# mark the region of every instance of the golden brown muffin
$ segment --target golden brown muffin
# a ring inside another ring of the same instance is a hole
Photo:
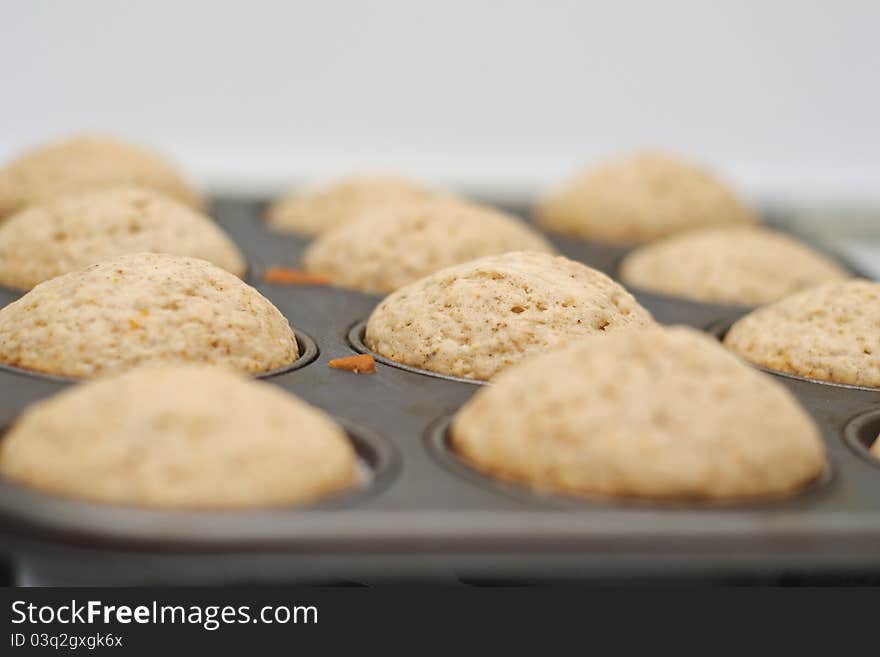
[[[73,377],[87,377],[151,362],[193,362],[219,365],[254,375],[290,364],[299,355],[295,336],[286,319],[270,301],[235,276],[203,260],[164,254],[141,253],[122,256],[43,282],[19,299],[0,310],[0,363],[51,374]]]
[[[446,199],[435,199],[427,201],[414,201],[364,213],[356,219],[324,233],[311,243],[304,256],[305,270],[324,277],[335,285],[376,293],[387,293],[443,268],[488,255],[525,250],[553,253],[554,249],[542,235],[516,218],[485,206]]]
[[[123,254],[145,252],[167,253],[204,259],[240,277],[245,274],[246,264],[243,255],[219,226],[206,216],[170,198],[144,188],[118,187],[68,196],[31,206],[10,216],[0,227],[0,284],[16,288],[29,289],[41,282]]]
[[[405,179],[392,176],[363,176],[344,179],[333,184],[289,195],[277,201],[270,207],[267,217],[269,226],[280,231],[312,236],[334,228],[354,219],[363,212],[392,206],[396,204],[429,199],[436,196],[435,192]]]
[[[724,345],[750,362],[770,369],[824,381],[880,388],[880,334],[877,329],[880,324],[880,283],[857,279],[851,281],[833,282],[810,289],[758,309],[734,323],[725,336]]]
[[[726,352],[716,341],[690,328],[657,329],[624,331],[590,339],[583,339],[510,368],[477,393],[455,416],[450,432],[453,449],[471,465],[489,475],[543,491],[578,496],[638,497],[659,500],[735,500],[790,495],[820,476],[827,462],[817,427],[785,387]]]
[[[397,290],[378,305],[367,322],[364,343],[372,350],[396,362],[443,374],[487,381],[503,369],[533,355],[581,338],[653,325],[652,317],[626,290],[602,273],[567,258],[534,252],[514,252],[483,258],[442,270]]]
[[[738,305],[761,305],[826,282],[850,278],[848,272],[821,254],[784,233],[760,227],[703,228],[678,234],[638,248],[628,254],[620,265],[620,279],[625,284],[637,288],[704,302]]]
[[[154,190],[177,199],[196,208],[202,208],[202,202],[198,195],[169,162],[159,155],[142,147],[122,142],[106,136],[84,135],[40,146],[24,153],[0,169],[0,218],[17,211],[28,205],[67,195],[121,185],[134,185]]]
[[[77,385],[27,409],[0,443],[0,473],[11,480],[40,491],[98,502],[154,507],[223,509],[306,503],[345,491],[356,485],[356,457],[347,435],[328,415],[275,386],[250,380],[219,368],[190,365],[154,365]]]
[[[548,230],[588,241],[615,243],[634,243],[655,240],[680,231],[701,227],[749,225],[755,222],[755,216],[726,185],[706,170],[668,154],[653,152],[639,152],[629,156],[614,159],[584,171],[539,204],[537,214],[538,223]]]

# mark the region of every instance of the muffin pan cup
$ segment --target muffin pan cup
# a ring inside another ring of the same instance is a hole
[[[260,281],[266,266],[297,266],[307,240],[273,233],[262,224],[264,203],[229,199],[215,204],[215,215],[249,258],[251,282],[274,303],[302,336],[311,336],[317,345],[314,361],[296,369],[279,372],[266,379],[343,420],[375,477],[355,493],[310,506],[221,511],[172,511],[94,504],[43,494],[0,481],[0,553],[14,582],[22,584],[153,584],[280,582],[361,584],[408,578],[437,581],[495,580],[518,581],[655,577],[661,575],[692,578],[749,577],[776,578],[783,573],[880,572],[880,468],[846,438],[853,419],[880,410],[880,390],[844,388],[779,376],[820,426],[830,462],[829,475],[789,498],[719,505],[684,502],[673,505],[599,499],[553,499],[526,489],[496,482],[460,463],[451,467],[438,436],[447,421],[481,386],[378,363],[376,374],[356,374],[327,367],[328,360],[356,353],[348,334],[367,317],[382,297],[323,286],[271,286]],[[10,426],[25,407],[69,386],[71,382],[6,368],[0,371],[0,426]],[[687,314],[687,305],[660,308],[660,302],[644,295],[641,302],[665,321],[702,326],[729,320],[727,314]],[[0,303],[11,301],[17,293],[0,291]]]

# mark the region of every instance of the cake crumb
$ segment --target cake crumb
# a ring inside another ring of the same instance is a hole
[[[330,280],[325,276],[291,268],[276,266],[267,269],[264,274],[264,279],[266,283],[277,285],[330,285]]]
[[[328,365],[332,368],[345,370],[353,372],[357,374],[370,374],[376,372],[376,365],[373,356],[368,354],[359,354],[357,355],[338,358],[329,361]]]

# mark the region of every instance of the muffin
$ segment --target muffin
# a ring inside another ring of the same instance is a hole
[[[269,226],[280,231],[313,236],[352,220],[364,211],[390,206],[399,203],[428,199],[435,196],[434,192],[406,179],[388,176],[370,176],[344,179],[332,185],[318,187],[310,191],[292,194],[277,201],[270,207],[267,217]]]
[[[28,205],[66,195],[114,186],[131,184],[157,191],[197,208],[202,206],[200,198],[169,162],[157,154],[137,146],[118,141],[110,137],[89,135],[76,137],[35,148],[23,154],[0,169],[0,218],[15,212]]]
[[[566,185],[539,204],[536,215],[539,224],[548,230],[588,241],[612,243],[635,243],[655,240],[680,231],[701,227],[749,225],[755,222],[755,216],[728,187],[708,171],[670,155],[654,152],[640,152],[635,154],[610,161],[584,171]]]
[[[879,438],[875,440],[870,449],[870,453],[880,461],[880,436]]]
[[[733,324],[724,338],[724,345],[752,363],[774,370],[828,382],[873,387],[880,387],[880,335],[877,330],[880,319],[880,283],[857,279],[848,281],[828,283],[786,298],[758,309]]]
[[[69,196],[31,206],[10,216],[0,227],[0,285],[28,289],[43,281],[125,253],[160,252],[204,259],[238,276],[243,276],[246,269],[245,260],[235,245],[213,221],[187,206],[150,190],[132,187],[119,187]]]
[[[580,338],[653,325],[653,319],[625,289],[600,272],[566,258],[535,252],[514,252],[486,257],[444,269],[399,289],[380,303],[368,319],[364,340],[368,348],[396,362],[442,374],[487,381],[501,370],[533,355]]]
[[[697,301],[736,305],[758,305],[772,302],[794,293],[826,282],[843,280],[851,277],[844,269],[794,238],[777,231],[756,227],[726,227],[695,230],[666,238],[658,242],[639,247],[626,256],[620,265],[620,279],[625,285]]]
[[[574,496],[602,496],[664,500],[738,500],[789,495],[820,476],[827,462],[817,428],[784,386],[739,361],[711,339],[692,329],[678,328],[620,332],[591,340],[583,340],[531,359],[499,375],[492,385],[481,389],[455,416],[450,429],[451,446],[467,463],[489,475],[542,491]]]
[[[356,454],[345,432],[325,413],[272,385],[250,380],[222,369],[196,365],[160,365],[141,368],[80,384],[28,408],[0,443],[0,474],[17,483],[44,492],[96,502],[154,507],[219,509],[298,504],[314,501],[352,488],[357,483]]]
[[[209,363],[253,374],[287,365],[299,356],[296,339],[287,321],[272,303],[237,277],[204,260],[164,254],[141,253],[121,256],[41,283],[18,300],[0,310],[0,363],[50,374],[72,377],[85,377],[155,361]]]
[[[323,233],[309,246],[304,256],[305,270],[325,277],[336,285],[374,293],[388,293],[440,269],[483,256],[521,250],[553,253],[553,248],[539,233],[515,218],[490,208],[470,203],[437,199],[402,203],[390,208],[368,211],[354,220]]]

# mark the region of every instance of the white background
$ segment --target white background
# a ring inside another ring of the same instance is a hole
[[[0,0],[0,159],[34,142],[84,129],[98,129],[150,143],[174,156],[198,179],[209,184],[272,189],[303,177],[367,168],[398,169],[427,178],[528,194],[541,189],[580,164],[632,146],[653,145],[678,150],[717,166],[750,195],[786,199],[868,199],[880,197],[880,3],[873,1],[606,2],[372,1],[133,2]]]

